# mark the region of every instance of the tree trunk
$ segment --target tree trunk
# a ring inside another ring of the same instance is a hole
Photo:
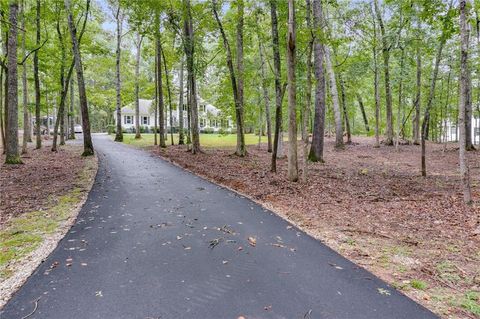
[[[243,49],[244,15],[244,0],[237,0],[237,8],[238,12],[237,15],[236,38],[236,64],[237,68],[236,71],[237,79],[238,101],[238,105],[236,105],[237,125],[237,140],[236,155],[244,157],[247,153],[245,142],[244,129],[244,60]]]
[[[161,46],[161,51],[163,60],[165,75],[167,87],[168,98],[169,102],[170,128],[171,145],[174,145],[173,132],[173,114],[172,107],[171,92],[169,79],[169,75],[165,55],[162,47]]]
[[[34,77],[35,99],[35,118],[36,124],[35,128],[36,132],[36,149],[40,149],[42,144],[41,137],[41,104],[39,72],[39,66],[38,51],[35,51],[33,59],[34,69]],[[39,46],[41,37],[40,22],[40,0],[36,0],[36,45]],[[47,125],[48,123],[48,117],[47,119]]]
[[[56,120],[53,133],[52,151],[57,151],[57,142],[58,130],[59,126],[63,126],[62,122],[63,122],[66,94],[66,83],[69,83],[65,79],[65,68],[66,52],[64,44],[63,37],[60,27],[60,17],[58,17],[56,28],[61,49],[60,74],[60,78],[61,98],[59,108],[57,113]],[[61,128],[61,134],[63,134],[63,130]]]
[[[191,150],[193,154],[201,153],[199,133],[198,116],[197,101],[194,62],[194,34],[192,18],[191,5],[190,0],[183,0],[183,7],[185,11],[184,18],[184,48],[187,61],[187,66],[189,91],[190,125],[192,140],[192,146]]]
[[[281,76],[281,63],[279,49],[278,21],[277,18],[277,5],[276,0],[270,0],[271,18],[272,39],[272,43],[274,63],[275,86],[276,98],[275,130],[274,135],[274,140],[271,163],[271,171],[276,173],[276,164],[277,154],[279,150],[280,136],[280,132],[282,124],[282,99]]]
[[[472,151],[476,149],[473,145],[472,140],[472,85],[471,74],[469,71],[467,74],[467,79],[468,83],[467,87],[468,91],[466,96],[465,117],[464,123],[465,123],[465,140],[466,150],[468,151]],[[468,33],[470,34],[470,32],[468,29]],[[468,45],[469,47],[469,42]],[[467,50],[469,49],[468,47]]]
[[[414,103],[415,109],[415,115],[413,121],[413,143],[417,145],[419,144],[420,134],[420,123],[421,101],[421,79],[422,73],[421,54],[421,50],[419,45],[417,45],[416,60],[416,95]]]
[[[71,10],[70,0],[65,0],[65,6],[68,16],[68,23],[72,40],[72,49],[74,57],[77,76],[77,81],[80,104],[82,119],[82,123],[84,146],[83,156],[89,156],[94,154],[94,150],[90,130],[90,125],[88,109],[88,103],[86,93],[81,55],[77,33]],[[88,17],[88,13],[90,2],[90,0],[87,0],[87,5],[86,14]],[[85,21],[87,21],[86,17]]]
[[[468,18],[469,3],[465,0],[461,0],[459,5],[460,7],[460,27],[461,45],[460,68],[460,85],[459,108],[459,125],[460,131],[459,138],[459,154],[460,172],[465,203],[470,204],[472,201],[470,185],[470,177],[468,163],[466,156],[466,133],[467,135],[465,123],[466,112],[470,91],[470,72],[468,64],[469,37]]]
[[[158,113],[159,119],[159,138],[160,142],[159,146],[163,148],[167,147],[166,146],[165,135],[165,109],[163,95],[162,67],[161,45],[159,17],[157,13],[157,20],[155,34],[155,41],[157,61],[157,84],[158,82],[157,89],[158,105],[159,109]]]
[[[329,78],[330,95],[331,95],[334,113],[335,125],[335,148],[340,149],[344,147],[343,138],[343,128],[341,114],[340,109],[338,92],[337,87],[335,74],[332,63],[330,49],[328,46],[324,46],[325,61],[326,63],[327,71]]]
[[[421,170],[422,176],[426,177],[426,146],[425,141],[428,137],[428,133],[430,118],[430,112],[433,102],[437,77],[443,49],[446,40],[445,33],[445,25],[440,38],[439,46],[437,52],[435,63],[431,80],[430,88],[426,107],[421,129]]]
[[[395,148],[398,151],[399,142],[400,138],[400,131],[401,121],[400,116],[401,118],[401,112],[403,108],[403,74],[405,55],[405,48],[401,48],[400,70],[399,84],[398,91],[398,106],[397,111],[396,130]]]
[[[385,145],[393,145],[393,127],[392,104],[392,96],[390,84],[389,64],[390,54],[390,47],[387,42],[387,37],[383,21],[380,10],[378,4],[378,0],[375,0],[374,3],[375,10],[381,33],[382,39],[382,45],[383,63],[385,82],[386,108],[387,125]]]
[[[347,144],[351,144],[352,142],[352,138],[350,124],[346,101],[346,95],[345,86],[342,74],[338,71],[338,77],[340,88],[340,100],[342,107],[344,117],[344,121],[346,130],[347,138]]]
[[[364,106],[363,101],[360,94],[357,93],[357,98],[362,115],[362,116],[364,123],[366,131],[367,132],[371,131],[370,130],[369,125]]]
[[[298,180],[297,140],[296,97],[296,78],[295,74],[296,68],[296,32],[295,11],[294,0],[288,0],[288,22],[287,45],[287,63],[288,99],[289,121],[288,133],[289,137],[288,160],[288,180],[295,182]]]
[[[183,103],[184,95],[184,71],[183,73],[184,67],[183,56],[182,56],[180,64],[179,79],[179,107],[178,111],[179,117],[179,145],[184,145],[184,126],[183,111],[183,107],[184,101]]]
[[[268,92],[268,88],[266,75],[265,68],[265,57],[264,59],[262,40],[260,39],[260,35],[258,35],[259,47],[259,53],[261,66],[262,86],[263,96],[265,107],[265,113],[267,129],[267,152],[272,153],[272,138],[271,125],[270,104],[270,100]]]
[[[22,68],[22,79],[23,111],[23,127],[22,150],[22,154],[26,154],[27,150],[28,142],[31,141],[29,112],[28,108],[27,69],[27,61],[24,61]],[[25,29],[25,1],[22,1],[21,5],[22,23],[22,29],[26,30]],[[22,38],[22,56],[25,57],[27,53],[26,50],[26,35],[23,31]]]
[[[312,59],[314,40],[311,17],[311,11],[312,9],[310,0],[306,0],[306,17],[307,27],[309,34],[309,38],[306,64],[307,68],[306,80],[306,98],[304,107],[302,115],[302,128],[303,150],[303,159],[302,180],[305,184],[308,179],[308,154],[309,138],[308,125],[310,117],[311,108],[312,92]]]
[[[227,65],[229,70],[235,106],[235,110],[237,130],[237,145],[235,154],[242,157],[246,155],[246,149],[244,136],[243,117],[243,75],[244,71],[243,64],[243,17],[244,5],[243,0],[237,0],[238,11],[237,22],[236,47],[237,51],[236,62],[236,71],[234,68],[233,63],[233,59],[230,46],[218,14],[216,7],[216,1],[212,0],[214,14],[223,40],[224,47],[226,51]]]
[[[8,70],[8,114],[7,123],[6,146],[6,155],[5,164],[18,164],[22,163],[20,159],[18,145],[18,85],[17,62],[17,21],[18,5],[17,1],[10,1],[9,8],[9,20],[10,28],[8,40],[8,60],[7,64]]]
[[[374,36],[373,39],[373,46],[372,51],[373,49],[374,73],[374,85],[375,107],[375,142],[374,147],[376,148],[380,147],[380,131],[379,133],[380,127],[380,102],[379,79],[378,61],[377,54],[377,32],[376,19],[372,9],[372,16]]]
[[[323,51],[323,46],[319,38],[315,36],[314,43],[314,69],[316,82],[315,89],[315,111],[313,133],[312,143],[309,155],[309,160],[315,162],[324,162],[323,155],[325,123],[325,79],[323,61],[324,56]],[[313,0],[314,26],[314,30],[317,31],[321,27],[320,23],[322,14],[321,0]]]
[[[116,22],[116,80],[116,129],[115,142],[122,142],[123,140],[122,124],[121,105],[121,52],[121,42],[123,25],[123,21],[121,13],[120,4],[118,4],[118,8],[116,12],[115,18]]]
[[[72,77],[70,80],[70,110],[69,114],[70,122],[70,139],[75,139],[75,132],[74,128],[75,124],[74,115],[74,103],[75,105],[74,96],[74,81]]]
[[[3,79],[4,70],[3,66],[0,70],[0,132],[3,151],[4,152],[5,152],[6,138],[5,133],[4,116],[4,112],[3,107],[4,109],[3,98],[3,94],[4,94],[3,90],[4,86]]]
[[[140,125],[139,100],[139,85],[140,67],[141,51],[141,47],[143,39],[143,35],[141,35],[137,32],[136,53],[135,76],[135,130],[136,134],[135,135],[135,139],[140,139],[141,137],[140,129]]]

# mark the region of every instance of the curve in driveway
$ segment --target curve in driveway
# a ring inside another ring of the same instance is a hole
[[[342,257],[327,247],[251,201],[193,175],[145,152],[112,142],[107,136],[96,136],[94,141],[100,158],[100,167],[95,184],[75,224],[57,248],[29,279],[4,308],[0,315],[1,319],[19,319],[33,311],[37,299],[39,308],[28,318],[237,318],[241,316],[248,318],[437,318],[432,313],[395,290],[368,272]]]

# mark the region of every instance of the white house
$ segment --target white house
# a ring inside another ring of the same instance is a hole
[[[459,128],[456,122],[450,121],[445,121],[443,125],[444,134],[446,135],[442,136],[442,141],[458,141],[459,137]],[[472,132],[471,130],[472,138],[472,143],[475,144],[480,144],[480,118],[478,118],[472,117]]]
[[[223,116],[220,110],[214,106],[199,98],[198,108],[199,126],[200,131],[208,131],[217,132],[223,129],[226,131],[230,131],[235,128],[230,116]],[[140,126],[146,127],[149,129],[153,129],[155,125],[154,102],[153,100],[139,99],[139,120]],[[121,108],[122,120],[122,127],[128,131],[134,131],[135,125],[135,102]],[[174,130],[179,128],[179,109],[177,109],[172,111],[173,125]],[[187,105],[183,105],[184,128],[188,127],[188,122]],[[170,112],[167,111],[165,122],[167,130],[170,130]],[[115,125],[117,120],[114,112]]]

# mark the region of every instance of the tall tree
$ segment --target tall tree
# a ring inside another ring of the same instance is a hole
[[[188,89],[189,88],[188,100],[190,119],[190,125],[189,125],[191,132],[192,146],[191,150],[193,154],[201,153],[199,134],[198,115],[195,71],[194,64],[194,54],[195,52],[194,35],[191,4],[190,0],[182,0],[183,8],[184,34],[184,48],[187,64]]]
[[[272,135],[270,107],[270,99],[268,89],[267,79],[265,67],[265,62],[263,42],[260,35],[259,29],[257,29],[258,45],[258,49],[261,67],[260,65],[262,88],[263,98],[265,106],[265,112],[267,133],[267,152],[272,152]],[[257,25],[259,22],[258,11],[256,15],[257,19]]]
[[[270,0],[271,21],[272,39],[272,44],[274,64],[275,86],[275,98],[276,102],[275,113],[275,125],[274,140],[273,149],[271,161],[271,171],[276,173],[276,164],[277,154],[279,150],[280,137],[280,132],[282,125],[282,101],[281,72],[281,64],[279,48],[278,22],[277,13],[277,0]]]
[[[161,50],[164,67],[166,83],[167,87],[167,93],[169,105],[169,117],[170,129],[171,145],[174,145],[173,132],[173,110],[171,94],[170,82],[168,69],[164,51],[162,47],[160,47]]]
[[[39,62],[38,51],[35,51],[33,59],[34,71],[34,78],[35,100],[35,119],[36,127],[35,125],[36,141],[36,149],[40,149],[42,144],[41,137],[41,94],[40,90],[39,67]],[[41,5],[40,0],[36,0],[36,45],[39,46],[40,44],[41,36],[40,21]],[[48,119],[47,124],[48,126]]]
[[[324,162],[323,156],[325,121],[325,80],[323,60],[324,60],[324,51],[321,39],[321,19],[322,13],[321,0],[313,0],[313,20],[315,36],[314,41],[314,71],[316,83],[315,86],[315,110],[313,132],[312,143],[309,155],[309,160],[313,162]]]
[[[296,68],[296,32],[295,9],[294,0],[288,0],[288,22],[287,45],[287,63],[288,99],[289,121],[288,131],[289,137],[288,162],[288,180],[295,182],[298,180],[297,140],[297,129],[296,106],[296,74],[295,76]]]
[[[179,74],[179,104],[178,108],[179,120],[179,145],[184,145],[184,120],[183,116],[184,98],[184,68],[183,55],[181,58]]]
[[[379,77],[379,73],[377,51],[377,42],[378,38],[377,33],[377,23],[375,15],[373,9],[371,9],[372,13],[373,29],[373,34],[372,49],[373,53],[374,73],[374,86],[375,108],[375,142],[374,147],[380,147],[380,136],[379,138],[380,132],[380,100]]]
[[[244,92],[243,75],[244,71],[243,62],[243,40],[244,8],[244,4],[243,0],[237,0],[237,21],[236,44],[236,48],[237,52],[236,57],[236,71],[233,64],[233,58],[229,42],[217,11],[217,4],[216,0],[212,0],[212,4],[214,15],[222,37],[224,47],[226,51],[227,65],[229,70],[235,106],[235,110],[237,129],[237,138],[236,155],[241,156],[246,156],[246,151],[243,122],[243,104],[244,100],[243,96]]]
[[[9,6],[9,23],[10,27],[8,39],[8,59],[7,63],[8,71],[8,115],[7,120],[6,149],[6,155],[5,164],[18,164],[22,163],[19,155],[18,142],[18,85],[17,62],[17,31],[18,27],[17,23],[18,7],[18,2],[14,0],[11,0]]]
[[[155,50],[157,65],[157,71],[156,69],[157,77],[157,88],[156,86],[158,103],[159,127],[159,136],[160,142],[159,146],[165,149],[166,145],[165,132],[166,132],[165,123],[165,110],[163,93],[162,66],[161,46],[160,29],[160,13],[157,11],[155,19]]]
[[[437,79],[444,46],[451,32],[449,25],[450,21],[449,17],[452,3],[451,2],[447,10],[447,16],[444,18],[442,28],[440,39],[437,49],[436,56],[432,73],[431,81],[426,105],[423,119],[421,129],[421,174],[425,177],[427,173],[426,170],[426,141],[428,133],[428,127],[430,120],[430,114],[433,103],[435,92],[436,83]]]
[[[31,135],[30,114],[28,106],[28,93],[27,70],[27,64],[25,60],[22,66],[22,84],[23,106],[23,127],[22,150],[22,154],[27,153],[28,142],[31,142]],[[22,24],[22,29],[25,30],[26,11],[25,4],[24,0],[21,2]],[[25,59],[27,53],[26,52],[26,32],[22,32],[22,55]]]
[[[72,44],[72,50],[75,62],[75,67],[77,75],[78,95],[79,93],[80,106],[82,117],[83,141],[84,147],[83,156],[89,156],[94,154],[94,149],[90,129],[90,124],[88,108],[88,103],[86,93],[85,83],[83,71],[83,67],[79,43],[77,36],[77,31],[73,17],[70,0],[64,0],[65,6],[67,12],[68,22]],[[90,4],[90,0],[86,0],[86,4],[85,15],[87,20]]]
[[[381,12],[378,4],[378,0],[374,0],[374,5],[375,11],[380,29],[382,42],[383,67],[384,71],[385,91],[386,105],[387,127],[386,132],[386,136],[385,145],[393,145],[393,126],[392,103],[392,96],[390,78],[390,51],[393,45],[388,43],[388,36],[386,32]]]
[[[302,180],[305,184],[307,182],[308,174],[308,152],[309,140],[308,125],[310,117],[312,96],[312,58],[314,42],[314,36],[313,32],[311,15],[312,7],[310,0],[306,0],[306,20],[309,38],[308,45],[306,60],[306,73],[306,93],[305,102],[302,114],[302,127],[303,149],[303,157]]]
[[[123,28],[123,13],[120,4],[119,0],[117,3],[117,9],[115,13],[116,29],[116,130],[115,141],[122,142],[123,140],[122,124],[121,105],[121,44]]]
[[[140,121],[139,98],[139,86],[140,68],[141,52],[142,44],[144,36],[137,31],[135,46],[136,46],[136,52],[135,75],[135,130],[136,134],[135,135],[135,139],[141,138],[140,125]]]
[[[466,131],[465,120],[466,111],[470,92],[470,72],[468,62],[469,40],[469,33],[468,20],[470,3],[465,0],[461,0],[459,4],[460,16],[460,34],[461,40],[460,63],[460,85],[459,108],[459,116],[458,123],[460,131],[459,138],[459,156],[460,170],[464,199],[465,203],[472,203],[468,162],[466,156],[466,135],[471,133]]]

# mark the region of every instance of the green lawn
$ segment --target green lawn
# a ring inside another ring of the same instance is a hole
[[[230,148],[236,146],[236,134],[221,135],[217,134],[200,134],[200,143],[202,147],[213,148]],[[142,134],[142,139],[135,139],[135,134],[123,134],[124,138],[123,142],[127,144],[143,147],[150,146],[154,144],[154,134]],[[245,134],[246,145],[254,145],[258,143],[258,136],[254,134]],[[178,145],[178,134],[174,134],[174,143]],[[168,136],[167,145],[171,145],[170,140],[170,133]],[[267,140],[266,136],[262,136],[262,142],[266,142]],[[114,138],[113,134],[111,138]]]

